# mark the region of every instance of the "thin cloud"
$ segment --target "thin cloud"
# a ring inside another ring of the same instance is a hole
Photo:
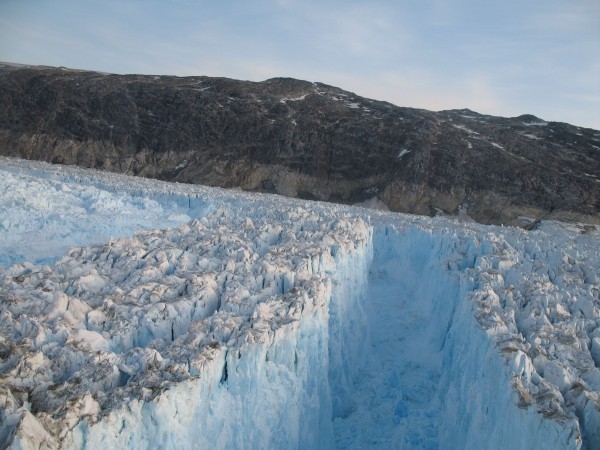
[[[359,94],[399,104],[438,110],[465,107],[492,114],[506,115],[530,112],[545,117],[600,127],[600,110],[596,101],[600,88],[600,4],[593,0],[580,0],[567,4],[559,0],[525,3],[514,0],[489,3],[472,0],[419,2],[356,1],[264,0],[250,3],[237,0],[225,3],[180,0],[156,1],[108,1],[99,3],[58,0],[51,3],[6,1],[0,5],[0,59],[36,64],[60,65],[120,73],[130,72],[159,74],[223,76],[258,81],[277,76],[289,76],[332,84]]]

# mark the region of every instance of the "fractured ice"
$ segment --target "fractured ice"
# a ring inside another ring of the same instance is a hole
[[[262,195],[153,181],[8,159],[0,159],[0,320],[0,445],[12,448],[535,448],[600,448],[600,367],[599,231],[591,226],[544,223],[539,231],[484,226],[441,218],[433,219]]]

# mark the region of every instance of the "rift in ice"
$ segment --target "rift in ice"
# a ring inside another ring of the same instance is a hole
[[[8,159],[0,159],[0,332],[0,444],[10,448],[474,448],[600,448],[600,384],[599,233],[595,228],[544,222],[538,231],[485,226],[448,219],[420,217],[262,195],[166,183]]]

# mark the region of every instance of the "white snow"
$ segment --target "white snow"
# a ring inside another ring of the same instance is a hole
[[[524,125],[529,126],[547,126],[548,124],[548,122],[544,121],[538,121],[536,122],[532,122],[526,123],[528,122],[523,122]]]
[[[405,155],[411,152],[410,151],[410,150],[404,148],[398,153],[397,158],[401,158]]]
[[[301,101],[305,99],[308,94],[307,94],[294,98],[284,98],[280,100],[280,102],[285,104],[288,101]]]
[[[540,140],[543,139],[539,137],[534,135],[525,133],[521,133],[521,135],[529,139],[536,140]]]
[[[452,126],[456,128],[466,132],[469,134],[479,135],[479,133],[474,131],[463,125],[461,125],[453,124]]]
[[[172,184],[85,170],[0,158],[0,221],[3,225],[0,252],[2,263],[23,262],[0,269],[0,446],[12,448],[508,448],[600,448],[600,254],[600,231],[592,226],[543,222],[537,231],[485,226],[446,218],[430,218],[196,186]],[[43,265],[34,264],[38,247],[44,247]],[[118,220],[127,213],[133,218],[128,226]],[[131,235],[140,221],[147,229]],[[50,228],[42,219],[53,215]]]
[[[175,170],[183,169],[183,168],[187,167],[188,163],[188,161],[187,160],[183,160],[182,162],[178,164],[175,168]]]
[[[205,81],[197,81],[199,82],[192,83],[188,86],[191,86],[191,89],[199,92],[203,92],[211,88],[210,84],[209,86]]]

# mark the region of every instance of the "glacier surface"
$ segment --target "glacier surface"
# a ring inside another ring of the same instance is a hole
[[[544,222],[537,231],[485,226],[443,218],[428,218],[221,189],[164,183],[94,171],[0,158],[0,446],[11,448],[342,448],[355,449],[428,448],[600,448],[600,233],[595,227]]]

